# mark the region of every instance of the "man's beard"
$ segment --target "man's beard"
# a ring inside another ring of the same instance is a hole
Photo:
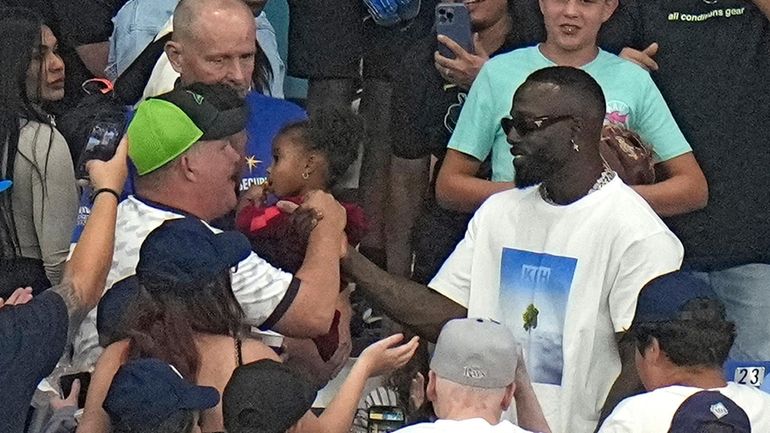
[[[558,164],[555,160],[536,154],[520,157],[521,159],[519,164],[514,163],[515,172],[514,177],[515,187],[519,189],[523,189],[531,187],[541,183],[557,170]]]

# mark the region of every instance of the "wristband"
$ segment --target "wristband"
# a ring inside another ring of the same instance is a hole
[[[96,190],[91,194],[90,199],[91,197],[91,202],[95,202],[94,201],[99,194],[107,192],[108,193],[112,194],[116,199],[119,204],[120,200],[120,194],[116,191],[112,189],[108,188],[101,188]]]

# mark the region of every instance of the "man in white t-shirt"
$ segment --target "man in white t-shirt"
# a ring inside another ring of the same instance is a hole
[[[548,67],[531,74],[515,94],[511,114],[501,121],[515,159],[517,188],[491,196],[476,212],[463,239],[428,286],[443,297],[418,286],[388,278],[350,251],[343,262],[343,270],[350,274],[364,293],[389,315],[429,336],[445,318],[461,315],[490,318],[506,324],[523,346],[527,366],[548,423],[554,432],[590,433],[596,429],[601,413],[608,414],[617,402],[641,388],[633,363],[633,348],[618,343],[631,323],[638,293],[646,282],[659,275],[679,269],[684,251],[681,244],[643,199],[624,183],[604,164],[598,149],[605,105],[601,88],[587,73],[571,67]]]
[[[528,433],[509,421],[500,419],[502,414],[512,404],[514,390],[518,383],[528,388],[528,401],[517,399],[516,403],[519,408],[529,404],[537,405],[537,400],[532,393],[524,365],[517,362],[521,350],[510,330],[498,322],[476,318],[452,319],[442,328],[431,361],[426,396],[431,401],[438,420],[432,423],[422,423],[409,426],[398,431],[403,433],[456,432]]]
[[[244,130],[247,113],[245,102],[232,87],[222,84],[204,84],[196,83],[147,100],[140,105],[126,133],[129,141],[129,156],[136,168],[135,195],[130,196],[118,206],[114,259],[107,279],[106,290],[118,282],[135,274],[140,248],[148,234],[167,220],[189,216],[208,222],[229,212],[237,205],[236,188],[240,181],[243,148],[246,138]],[[316,190],[309,195],[301,207],[316,213],[317,224],[311,233],[304,262],[295,275],[278,270],[253,253],[232,270],[232,289],[250,324],[278,331],[288,336],[309,337],[325,334],[330,328],[339,291],[339,261],[346,219],[344,209],[328,194]],[[73,360],[76,367],[87,368],[93,365],[100,352],[96,327],[96,309],[89,313],[75,338]]]
[[[736,336],[735,324],[726,319],[725,308],[706,283],[685,273],[675,272],[657,278],[648,283],[640,293],[633,322],[627,334],[636,346],[636,363],[640,378],[649,392],[628,398],[621,402],[603,424],[598,433],[678,433],[688,431],[678,429],[678,425],[721,424],[739,424],[739,418],[729,414],[744,411],[750,425],[750,430],[738,429],[724,431],[770,432],[770,395],[751,386],[725,381],[723,367]]]

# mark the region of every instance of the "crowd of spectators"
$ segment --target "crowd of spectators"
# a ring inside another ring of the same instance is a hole
[[[0,433],[109,432],[209,433],[491,431],[506,433],[697,433],[770,431],[770,48],[770,0],[288,0],[279,6],[287,8],[288,56],[282,58],[266,0],[0,0],[0,402]],[[448,36],[433,21],[448,7],[467,17],[470,26]],[[308,79],[307,98],[284,100],[287,76]],[[452,40],[467,31],[471,40]]]

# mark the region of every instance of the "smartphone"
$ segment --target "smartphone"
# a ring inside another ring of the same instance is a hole
[[[405,416],[402,408],[395,406],[371,406],[368,411],[368,433],[388,433],[402,428],[405,424]]]
[[[446,36],[454,41],[469,53],[473,53],[474,49],[470,17],[469,13],[466,7],[463,3],[439,3],[436,7],[435,19],[437,34]],[[450,58],[455,58],[455,54],[447,47],[439,41],[438,46],[438,50],[441,55]]]
[[[78,372],[78,373],[62,375],[59,380],[61,391],[61,396],[63,399],[69,396],[74,380],[77,379],[80,381],[80,390],[78,396],[78,408],[84,408],[85,405],[88,388],[90,384],[91,374],[90,372]]]
[[[93,159],[98,159],[104,161],[111,159],[114,155],[117,147],[122,136],[122,126],[116,123],[96,123],[90,133],[89,133],[85,147],[79,159],[76,169],[76,175],[77,179],[88,179],[88,174],[85,168],[86,162]]]

